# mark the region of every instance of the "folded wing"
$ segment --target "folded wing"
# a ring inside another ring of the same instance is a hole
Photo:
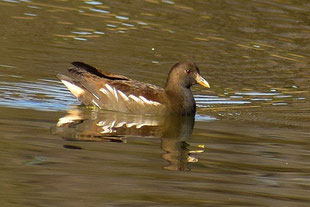
[[[99,108],[109,110],[124,112],[143,114],[149,113],[150,114],[155,113],[157,114],[161,112],[165,113],[166,108],[163,103],[165,102],[164,89],[151,84],[144,83],[139,81],[133,80],[124,76],[105,72],[83,63],[79,62],[72,63],[75,67],[68,69],[70,76],[58,75],[57,76],[71,92],[74,95],[85,105],[93,105]]]

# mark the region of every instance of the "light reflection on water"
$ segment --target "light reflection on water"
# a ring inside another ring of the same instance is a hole
[[[37,82],[0,82],[0,88],[2,95],[0,98],[0,105],[21,108],[29,108],[41,110],[66,110],[71,105],[78,105],[79,103],[59,81],[42,79]],[[280,91],[274,92],[267,92],[247,91],[245,92],[236,92],[232,94],[223,94],[222,96],[210,95],[200,95],[198,94],[194,95],[198,108],[217,108],[228,105],[234,106],[243,105],[247,105],[259,107],[266,105],[287,105],[294,99],[304,100],[306,97],[301,97],[299,93],[297,98],[295,94],[281,93]]]
[[[37,80],[39,81],[34,83],[28,82],[0,82],[0,91],[1,89],[0,105],[8,107],[19,108],[26,108],[38,110],[43,111],[56,111],[69,109],[70,105],[74,105],[79,104],[66,89],[60,86],[59,81],[51,80],[42,80]]]
[[[102,142],[112,142],[127,143],[127,140],[133,137],[136,138],[160,138],[161,142],[160,146],[165,153],[161,155],[170,165],[163,167],[164,169],[177,171],[189,171],[188,163],[198,162],[198,158],[194,158],[193,154],[198,154],[203,152],[203,149],[195,150],[189,150],[191,145],[187,143],[191,137],[195,119],[193,116],[178,117],[172,116],[159,117],[153,116],[134,115],[119,113],[105,111],[104,113],[97,110],[89,111],[78,109],[70,109],[64,117],[60,117],[55,127],[53,127],[53,133],[58,135],[67,140],[73,141]],[[208,121],[213,120],[209,118]]]

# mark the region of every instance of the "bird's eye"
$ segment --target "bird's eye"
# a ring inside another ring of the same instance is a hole
[[[186,72],[188,74],[192,73],[191,72],[191,70],[187,69]]]

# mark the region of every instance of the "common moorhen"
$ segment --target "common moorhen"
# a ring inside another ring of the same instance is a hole
[[[81,62],[72,62],[73,68],[68,69],[70,77],[60,74],[56,75],[71,92],[75,96],[84,104],[95,106],[101,109],[117,111],[128,113],[141,114],[154,114],[163,115],[167,114],[190,115],[195,114],[196,106],[194,98],[190,88],[192,85],[199,84],[208,88],[210,87],[207,81],[201,76],[198,68],[195,63],[189,61],[176,63],[169,72],[165,88],[131,79],[127,77],[106,72],[96,69],[96,68]]]

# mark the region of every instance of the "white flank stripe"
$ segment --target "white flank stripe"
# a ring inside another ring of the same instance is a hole
[[[97,95],[93,94],[92,94],[95,98],[99,100],[99,97]]]
[[[149,104],[149,102],[145,97],[141,96],[138,97],[144,102],[144,103]]]
[[[147,104],[154,105],[160,105],[160,103],[155,101],[148,100],[144,97],[143,96],[139,96],[139,98]]]
[[[114,95],[116,99],[117,103],[118,101],[118,96],[117,92],[115,88],[113,88]]]
[[[128,101],[129,99],[122,91],[118,90],[117,91],[125,101]]]
[[[107,91],[108,90],[106,90],[103,88],[101,88],[100,91],[108,96],[109,96],[109,95]]]
[[[152,101],[152,105],[153,104],[157,106],[162,104],[161,103],[154,101]]]
[[[70,81],[61,80],[64,85],[69,89],[74,96],[78,97],[84,93],[85,91],[81,88],[69,82]]]
[[[112,95],[114,93],[113,89],[109,84],[105,84],[106,87],[110,92]]]
[[[140,99],[133,95],[129,95],[129,98],[133,99],[135,101],[140,104],[144,104],[144,102]]]
[[[98,103],[94,100],[92,100],[92,103],[99,108],[101,108]]]

